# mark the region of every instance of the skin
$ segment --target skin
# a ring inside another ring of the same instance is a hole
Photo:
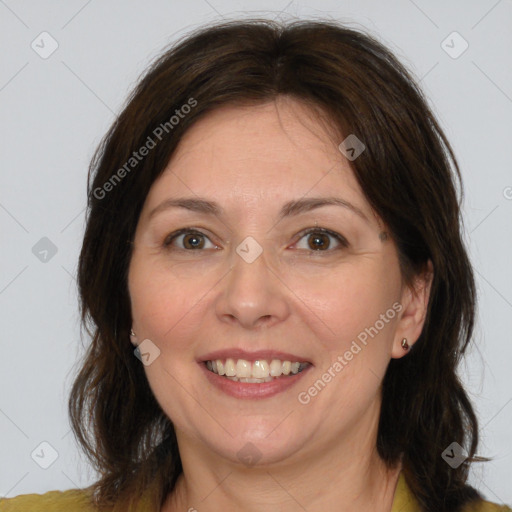
[[[333,137],[304,105],[285,96],[273,102],[251,107],[229,106],[214,110],[188,130],[163,174],[152,186],[138,222],[129,272],[129,286],[136,343],[147,338],[159,348],[160,354],[145,370],[150,385],[159,403],[175,426],[184,471],[162,511],[265,510],[351,511],[356,510],[390,511],[400,467],[387,470],[376,451],[381,385],[389,360],[408,354],[399,344],[404,337],[412,345],[422,331],[432,275],[418,276],[413,289],[403,283],[396,248],[381,220],[375,215],[358,184],[348,162],[333,142]],[[270,398],[244,400],[228,396],[209,384],[196,360],[211,351],[235,347],[250,351],[273,349],[296,354],[313,365],[295,386]],[[397,302],[403,307],[308,404],[299,403],[298,393],[307,391],[349,348],[359,333],[371,326]],[[286,201],[310,197],[337,196],[357,207],[367,219],[345,207],[329,205],[278,221],[277,214]],[[150,215],[164,200],[185,196],[216,201],[224,211],[221,217],[171,207]],[[237,254],[236,247],[250,235],[264,251],[250,264]],[[315,234],[301,235],[309,227],[327,228],[343,236],[350,245],[343,246],[333,237],[320,235],[320,249],[313,250]],[[250,467],[236,455],[249,442],[256,446],[261,458]],[[203,233],[199,249],[189,248],[198,240],[192,235],[176,237],[167,248],[164,244],[176,230],[188,227]]]

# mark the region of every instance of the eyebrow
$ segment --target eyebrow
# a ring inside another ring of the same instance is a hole
[[[333,205],[349,209],[364,220],[369,223],[369,220],[360,208],[343,199],[336,197],[313,197],[311,198],[303,198],[290,201],[284,204],[281,209],[278,216],[279,221],[287,217],[293,216],[308,212],[321,207]],[[200,213],[214,216],[221,217],[223,212],[222,208],[215,202],[200,198],[184,198],[174,198],[165,200],[153,209],[149,215],[149,219],[161,212],[173,208],[181,208]]]

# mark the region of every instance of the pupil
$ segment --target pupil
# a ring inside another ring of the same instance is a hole
[[[186,244],[192,246],[190,247],[196,248],[200,246],[201,245],[201,241],[199,236],[195,235],[189,235],[189,238],[186,238]]]
[[[313,242],[313,248],[316,250],[323,247],[321,247],[324,242],[325,245],[325,239],[326,235],[322,234],[318,235],[317,235],[312,238]],[[323,237],[323,241],[322,239]]]

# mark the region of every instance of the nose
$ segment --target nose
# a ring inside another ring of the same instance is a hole
[[[237,253],[233,253],[233,264],[229,273],[221,282],[222,290],[218,297],[216,305],[216,312],[221,321],[236,324],[247,329],[257,329],[264,326],[269,327],[285,320],[289,313],[288,289],[276,272],[269,264],[268,252],[264,250],[253,262],[246,261]]]

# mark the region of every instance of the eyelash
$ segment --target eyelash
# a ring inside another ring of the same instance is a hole
[[[304,237],[310,234],[319,233],[328,235],[338,240],[339,246],[333,249],[329,248],[325,250],[316,250],[310,249],[309,251],[314,254],[323,253],[328,253],[344,248],[348,248],[349,244],[343,236],[333,231],[323,228],[314,227],[312,228],[308,228],[299,233],[299,241]],[[175,239],[182,235],[192,234],[207,238],[209,240],[206,234],[191,228],[183,228],[167,236],[164,241],[163,246],[169,250],[176,250],[184,252],[201,252],[205,249],[195,249],[173,248],[172,245]]]

